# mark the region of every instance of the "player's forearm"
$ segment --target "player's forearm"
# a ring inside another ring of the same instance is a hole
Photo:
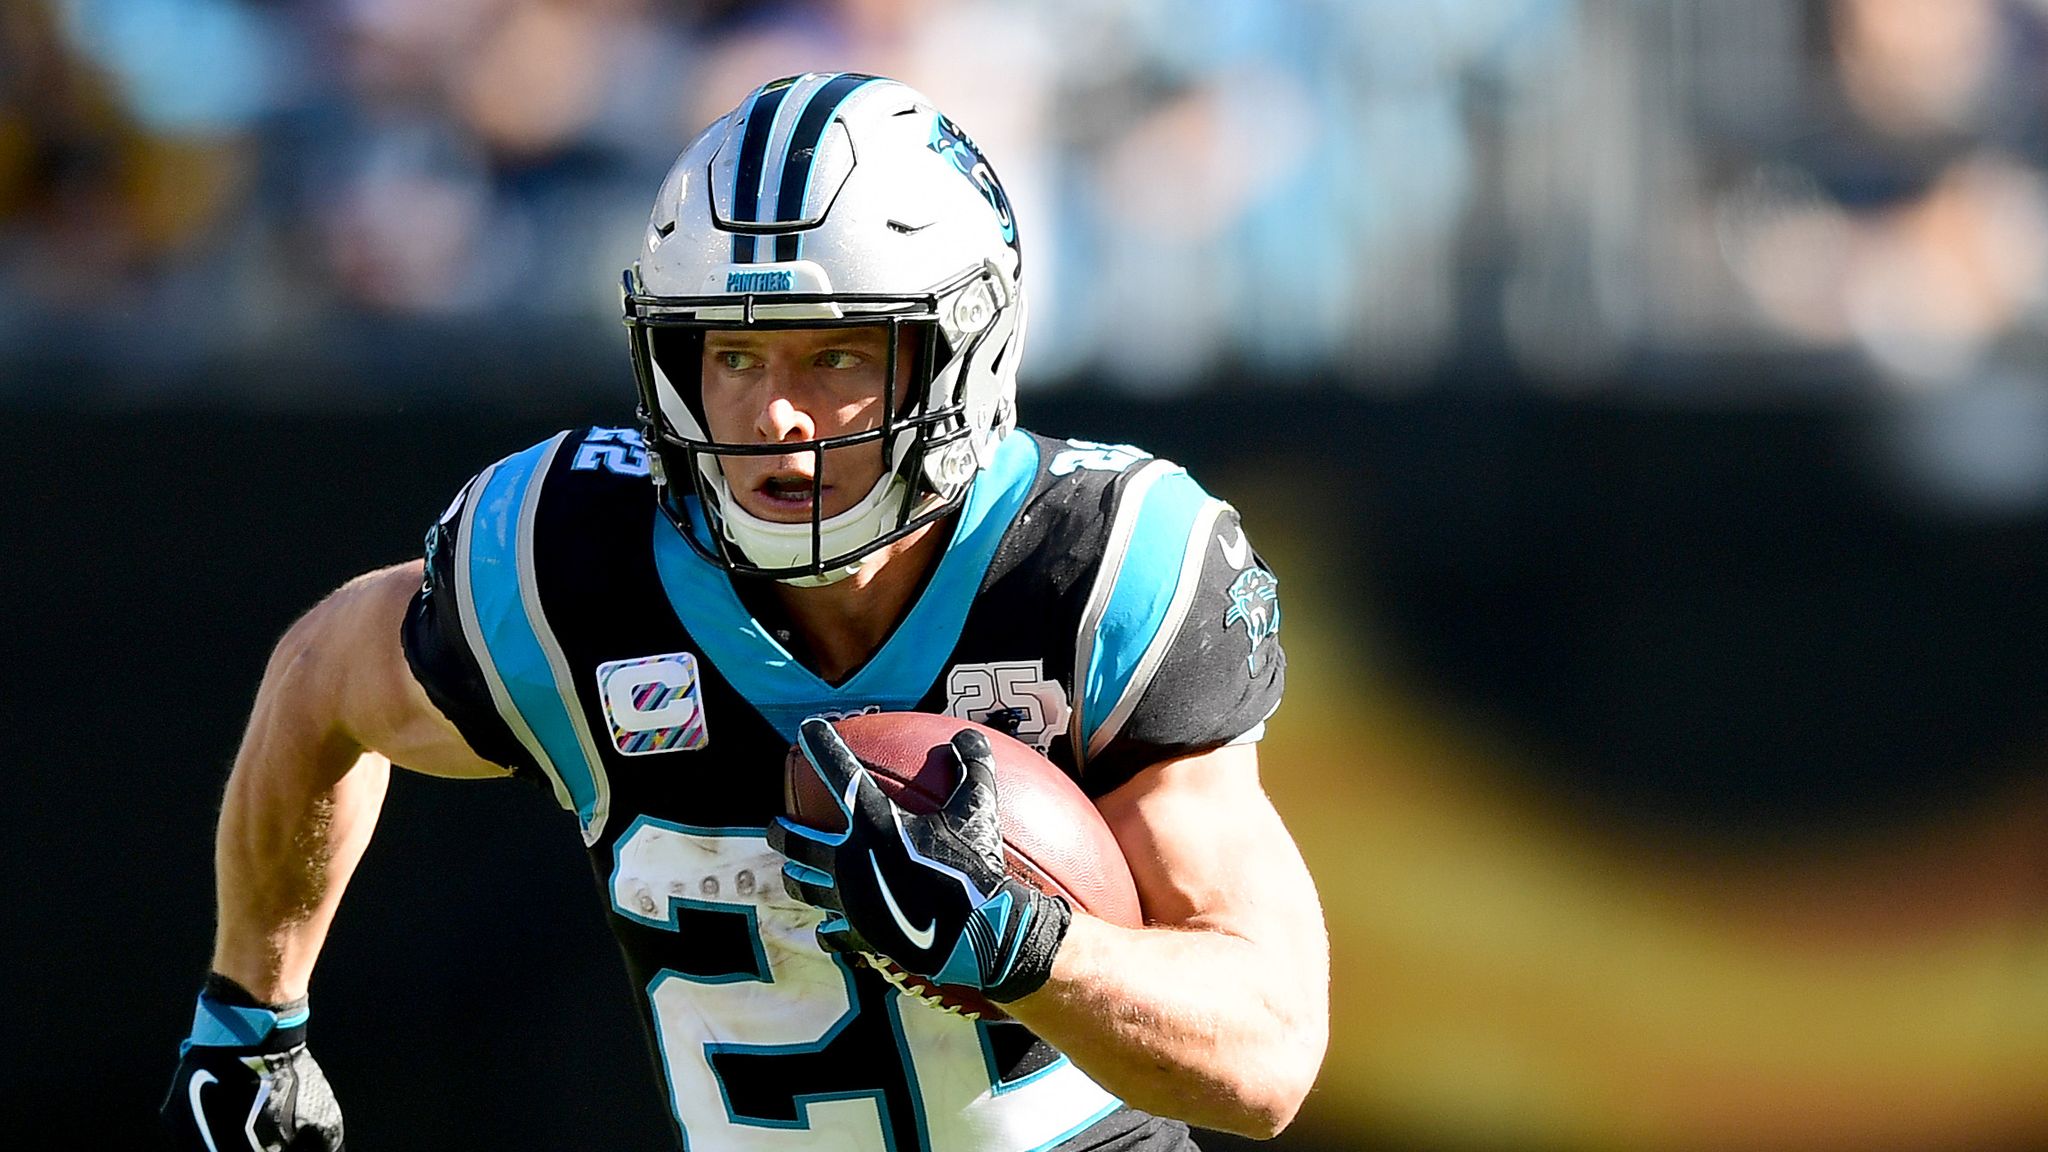
[[[1219,932],[1151,928],[1132,931],[1076,914],[1046,986],[1008,1007],[1016,1016],[1128,1104],[1207,1127],[1266,1139],[1288,1125],[1314,1080],[1327,1044],[1326,992],[1313,971],[1294,979],[1285,958],[1272,955],[1252,941]]]
[[[314,964],[344,890],[371,837],[388,782],[389,762],[346,735],[337,720],[338,668],[323,665],[323,629],[317,616],[301,622],[281,643],[270,664],[225,793],[216,838],[217,928],[213,966],[263,1000],[281,1001],[305,995]]]
[[[314,791],[257,784],[230,789],[216,841],[218,920],[213,966],[265,1001],[280,1002],[306,994],[314,964],[344,889],[370,839],[388,778],[389,762],[374,753],[366,755],[330,788]]]

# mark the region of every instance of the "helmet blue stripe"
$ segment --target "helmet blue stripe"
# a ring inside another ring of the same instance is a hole
[[[776,221],[795,221],[801,219],[817,149],[828,126],[842,104],[856,89],[878,78],[866,74],[843,73],[828,81],[812,95],[788,141],[776,207]],[[777,237],[775,260],[782,261],[798,259],[800,252],[800,235],[792,232]]]
[[[785,80],[766,86],[756,94],[746,115],[746,126],[736,170],[732,199],[734,221],[758,220],[759,183],[768,143],[776,118],[776,112],[792,86],[793,81]],[[739,234],[734,236],[732,258],[735,263],[753,262],[756,255],[756,236]]]

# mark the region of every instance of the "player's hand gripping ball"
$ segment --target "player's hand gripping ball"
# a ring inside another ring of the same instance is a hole
[[[861,954],[906,993],[969,1017],[1003,1018],[999,1005],[1042,986],[1075,907],[1127,927],[1142,923],[1136,889],[1119,845],[1093,804],[1074,782],[1027,744],[985,725],[926,713],[883,713],[804,722],[785,764],[786,817],[768,829],[772,845],[789,857],[784,882],[791,894],[830,913],[818,932],[824,947]]]

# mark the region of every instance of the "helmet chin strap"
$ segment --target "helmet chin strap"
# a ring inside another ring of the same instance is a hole
[[[807,520],[792,523],[764,520],[742,509],[721,477],[717,492],[726,537],[755,564],[768,568],[786,568],[811,564],[815,558],[842,555],[874,542],[896,520],[908,490],[901,477],[892,471],[879,479],[870,491],[846,511],[824,519],[819,525],[818,552],[813,553],[812,524]],[[781,578],[779,582],[799,587],[817,587],[835,583],[857,572],[871,557],[864,556],[849,564],[817,574]]]

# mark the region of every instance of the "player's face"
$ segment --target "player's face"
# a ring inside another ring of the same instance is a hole
[[[890,330],[882,326],[856,328],[710,331],[705,337],[701,394],[709,433],[715,441],[766,444],[822,439],[876,428],[882,422]],[[784,455],[722,456],[721,468],[738,504],[753,515],[769,521],[796,522],[810,519],[818,454],[805,451]],[[871,490],[884,471],[883,446],[879,440],[825,452],[821,512],[827,518],[847,510]],[[898,396],[911,376],[908,340],[899,351]]]

